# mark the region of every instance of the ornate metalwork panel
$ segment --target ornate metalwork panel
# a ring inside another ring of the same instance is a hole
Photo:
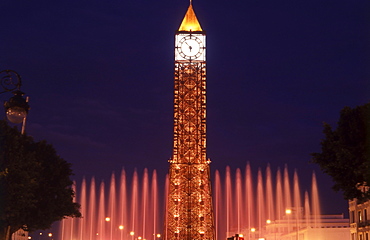
[[[174,140],[173,157],[170,161],[169,179],[165,239],[170,240],[189,240],[204,239],[213,240],[214,236],[213,213],[209,161],[206,156],[206,65],[205,61],[175,61],[174,112]]]

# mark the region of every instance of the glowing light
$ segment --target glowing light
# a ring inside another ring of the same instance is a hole
[[[243,237],[243,234],[239,234],[239,237]]]
[[[107,222],[109,222],[111,220],[110,217],[106,217],[105,220]]]
[[[271,222],[271,220],[269,219],[265,221],[267,222],[265,223],[270,224]]]
[[[159,238],[161,237],[161,234],[157,234],[156,237]]]
[[[137,238],[140,240],[143,238],[140,236]]]
[[[202,31],[202,29],[198,21],[194,11],[192,7],[192,5],[190,5],[184,18],[180,26],[179,31],[190,31],[188,32],[195,31]]]
[[[132,232],[131,230],[130,235],[133,236],[134,234],[133,230]]]
[[[8,120],[13,123],[18,124],[22,123],[24,118],[27,116],[27,112],[23,109],[19,107],[11,107],[13,108],[9,108],[6,112]]]
[[[255,228],[251,228],[251,232],[255,232],[257,230]]]
[[[120,230],[123,230],[124,228],[123,224],[122,226],[121,224],[119,227]]]
[[[290,209],[286,209],[285,212],[287,214],[291,214],[292,212],[292,210]]]
[[[52,237],[52,233],[48,233],[48,236],[51,237]]]

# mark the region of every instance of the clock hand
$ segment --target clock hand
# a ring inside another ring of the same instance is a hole
[[[190,46],[187,42],[185,42],[186,46],[187,44],[191,53],[192,48],[191,44]]]

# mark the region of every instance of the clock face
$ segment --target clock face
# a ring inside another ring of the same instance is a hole
[[[204,47],[202,42],[200,38],[197,37],[192,35],[188,35],[180,39],[177,49],[181,57],[187,59],[195,59],[199,58],[202,54],[204,50]]]

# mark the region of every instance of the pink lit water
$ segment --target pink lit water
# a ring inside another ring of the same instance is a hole
[[[167,194],[168,178],[164,187],[158,188],[157,171],[150,173],[145,169],[141,177],[134,171],[132,179],[126,179],[126,172],[122,170],[119,178],[113,172],[109,184],[105,184],[102,180],[98,185],[93,177],[90,181],[83,179],[80,185],[76,184],[76,197],[81,206],[81,212],[84,218],[76,219],[67,218],[60,223],[59,240],[158,240],[157,234],[163,234],[164,218],[165,198]],[[298,219],[306,219],[306,224],[312,223],[309,219],[315,218],[313,227],[320,226],[316,217],[320,214],[319,198],[316,178],[313,173],[311,190],[302,193],[300,187],[298,173],[294,171],[292,179],[289,174],[288,167],[284,166],[283,176],[278,168],[275,175],[268,165],[264,172],[260,167],[257,172],[257,177],[253,179],[251,167],[247,164],[243,175],[241,168],[232,172],[230,168],[226,167],[224,178],[216,169],[213,184],[213,198],[216,235],[217,240],[223,239],[236,233],[247,232],[253,228],[260,229],[265,225],[267,219],[272,221],[284,219],[286,209],[298,209],[300,213],[293,215]]]

